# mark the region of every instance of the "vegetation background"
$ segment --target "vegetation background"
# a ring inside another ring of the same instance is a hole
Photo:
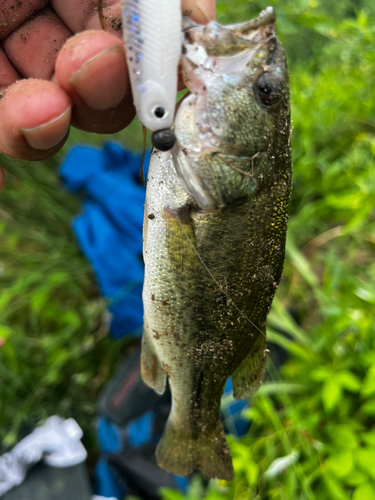
[[[206,489],[197,477],[186,495],[173,491],[164,491],[164,500],[232,500],[295,500],[375,500],[375,160],[375,2],[371,0],[259,0],[218,0],[218,19],[223,22],[247,20],[271,3],[278,15],[277,28],[289,60],[293,125],[294,182],[284,275],[269,318],[268,336],[270,345],[279,345],[287,354],[287,360],[279,371],[275,357],[269,361],[268,379],[251,402],[247,415],[252,422],[249,434],[241,439],[229,438],[236,474],[232,482],[211,481]],[[6,188],[0,196],[0,440],[3,448],[13,444],[23,427],[51,414],[76,417],[86,432],[86,447],[95,455],[94,427],[95,403],[98,392],[121,358],[128,341],[109,341],[105,324],[105,302],[100,298],[90,266],[80,254],[70,228],[70,221],[79,209],[79,199],[64,192],[55,173],[68,149],[79,142],[100,144],[109,139],[74,131],[64,151],[52,160],[32,165],[0,157],[6,172]],[[137,123],[114,138],[137,150],[142,140]]]

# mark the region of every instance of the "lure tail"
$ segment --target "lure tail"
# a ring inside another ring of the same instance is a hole
[[[156,451],[157,464],[164,469],[177,475],[187,476],[199,468],[207,477],[228,480],[233,479],[233,468],[232,461],[222,425],[219,421],[215,429],[209,433],[199,432],[194,434],[185,429],[177,430],[174,426],[171,420],[169,420],[165,429],[164,433]]]

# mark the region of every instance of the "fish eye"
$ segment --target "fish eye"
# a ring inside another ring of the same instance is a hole
[[[279,79],[276,75],[268,72],[265,72],[259,76],[255,84],[255,88],[260,100],[265,106],[269,106],[273,105],[278,102],[281,96],[281,83]]]

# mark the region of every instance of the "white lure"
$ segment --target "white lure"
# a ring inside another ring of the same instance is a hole
[[[169,128],[173,125],[177,91],[177,75],[178,65],[181,53],[181,0],[122,0],[123,14],[123,27],[127,59],[134,102],[139,119],[144,126],[153,132]]]

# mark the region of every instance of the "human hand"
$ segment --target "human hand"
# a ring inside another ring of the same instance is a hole
[[[121,2],[117,0],[106,0],[104,10],[107,31],[101,31],[99,17],[93,0],[0,0],[0,153],[16,158],[30,160],[42,160],[52,156],[62,147],[68,136],[70,125],[86,131],[100,133],[114,133],[126,127],[132,120],[135,114],[131,96],[121,29]],[[198,22],[205,23],[215,17],[215,0],[182,0],[182,10]],[[0,171],[0,188],[4,180]]]

